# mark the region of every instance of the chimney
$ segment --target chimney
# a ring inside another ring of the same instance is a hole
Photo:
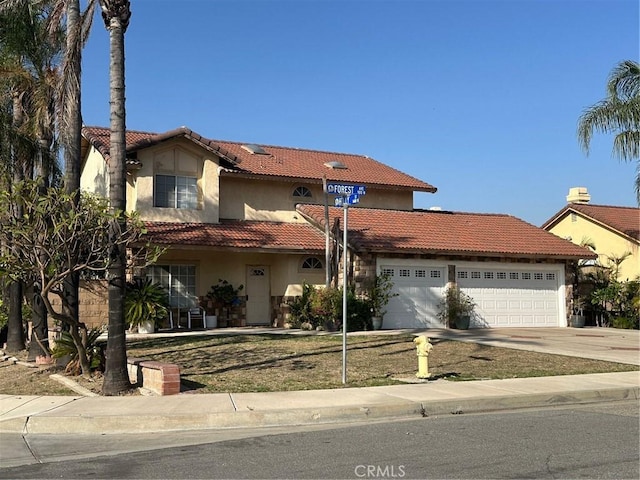
[[[569,193],[566,198],[568,203],[585,204],[589,203],[591,197],[586,187],[573,187],[569,189]]]

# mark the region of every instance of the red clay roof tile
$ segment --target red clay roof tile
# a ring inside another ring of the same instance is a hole
[[[547,229],[572,212],[588,218],[608,227],[636,240],[640,240],[640,208],[630,207],[571,203],[567,205],[542,225],[542,228]]]
[[[182,136],[221,156],[230,162],[229,166],[222,174],[235,175],[241,174],[288,178],[311,179],[319,182],[324,176],[330,181],[385,186],[416,191],[435,192],[436,188],[429,184],[363,155],[318,151],[276,146],[260,145],[268,154],[252,154],[242,147],[243,143],[213,140],[207,139],[185,127],[160,134],[130,130],[126,131],[127,151],[132,152],[175,137]],[[108,159],[109,143],[109,130],[101,127],[83,127],[83,136]],[[338,161],[349,167],[346,169],[331,169],[324,164],[332,161]]]
[[[167,246],[197,246],[233,249],[276,250],[282,250],[311,253],[317,253],[324,252],[325,244],[324,234],[309,224],[299,223],[286,223],[258,221],[222,220],[219,224],[146,222],[149,240],[154,243]]]
[[[411,212],[358,208],[350,208],[348,214],[348,229],[349,241],[357,250],[374,252],[450,254],[461,255],[505,256],[535,258],[552,257],[565,259],[596,258],[593,253],[512,216],[500,214],[486,214],[440,211],[415,211]],[[322,206],[312,205],[298,205],[298,210],[308,219],[319,226],[324,225],[324,214]],[[333,206],[330,210],[331,221],[337,217],[342,218],[342,210]]]

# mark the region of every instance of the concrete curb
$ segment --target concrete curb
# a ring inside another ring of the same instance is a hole
[[[171,415],[143,413],[137,416],[91,415],[82,414],[59,416],[53,414],[16,417],[0,422],[0,432],[27,434],[116,434],[218,429],[327,424],[345,422],[354,423],[385,419],[488,412],[530,408],[610,402],[640,399],[640,387],[615,387],[592,390],[532,394],[508,395],[492,397],[473,397],[439,400],[410,401],[398,399],[379,404],[278,410],[221,412],[214,413],[198,412]]]
[[[76,382],[70,378],[63,375],[57,374],[52,374],[48,377],[69,388],[76,393],[88,397],[95,397],[99,396],[99,395],[80,385]]]

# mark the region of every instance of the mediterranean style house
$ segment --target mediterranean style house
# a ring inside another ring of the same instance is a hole
[[[565,271],[577,260],[596,257],[590,251],[509,215],[468,213],[413,209],[413,192],[436,192],[435,187],[363,155],[358,155],[214,140],[210,140],[184,127],[163,133],[127,131],[127,210],[137,211],[146,223],[152,242],[168,247],[158,263],[147,270],[146,275],[168,287],[171,303],[178,317],[190,308],[200,305],[211,286],[223,280],[236,287],[242,285],[231,319],[237,325],[283,325],[287,301],[300,294],[303,282],[323,286],[328,276],[327,269],[340,255],[343,211],[325,192],[324,183],[366,186],[366,193],[348,211],[348,281],[360,288],[364,280],[383,272],[391,276],[396,294],[388,306],[383,328],[417,328],[442,327],[436,317],[436,309],[446,285],[453,281],[473,297],[478,305],[475,326],[567,326]],[[82,189],[103,195],[108,195],[109,129],[96,127],[83,128]],[[334,256],[325,254],[329,244]]]
[[[590,204],[590,196],[586,187],[575,187],[570,189],[567,199],[568,204],[543,224],[542,228],[560,237],[568,240],[576,244],[589,244],[595,247],[595,252],[598,256],[598,264],[608,266],[613,258],[627,257],[620,265],[618,279],[622,281],[637,279],[640,275],[640,208],[633,207],[611,206]]]

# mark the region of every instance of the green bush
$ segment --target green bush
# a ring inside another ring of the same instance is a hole
[[[313,329],[320,327],[326,329],[341,328],[343,316],[343,293],[342,288],[316,288],[312,285],[303,282],[302,294],[293,299],[289,304],[291,315],[291,325],[295,328],[301,328],[305,327]],[[371,306],[367,300],[357,298],[352,288],[347,291],[347,309],[348,319],[347,323],[348,331],[355,331],[371,329]]]
[[[213,301],[225,306],[234,304],[238,299],[238,295],[241,290],[243,290],[243,285],[240,285],[236,288],[230,283],[227,280],[219,279],[218,284],[212,285],[206,296]]]
[[[616,328],[625,329],[639,329],[639,323],[638,318],[634,319],[626,317],[614,317],[612,320],[612,327]]]
[[[638,319],[640,316],[640,279],[622,282],[610,279],[605,279],[600,287],[593,291],[591,295],[591,302],[598,313],[611,320],[611,326],[618,328],[639,328]],[[633,325],[632,327],[626,327],[627,323]]]
[[[0,299],[0,328],[3,328],[8,322],[8,309],[1,298]]]
[[[302,323],[308,323],[312,324],[313,317],[312,312],[312,303],[315,292],[315,287],[305,282],[302,284],[302,295],[295,297],[289,304],[291,315],[291,325],[295,328],[301,328]]]
[[[53,358],[61,358],[68,355],[70,360],[66,367],[65,371],[70,374],[75,376],[80,375],[81,371],[80,359],[77,347],[70,333],[66,331],[63,331],[60,338],[56,340],[52,353]],[[104,370],[104,362],[103,345],[98,342],[98,338],[102,332],[101,328],[95,327],[87,331],[86,345],[85,346],[91,370]]]
[[[133,282],[128,282],[126,286],[125,305],[125,318],[130,327],[135,327],[140,325],[146,321],[152,321],[155,325],[161,320],[168,317],[169,313],[169,300],[167,291],[163,286],[157,283],[153,283],[150,279],[134,278]]]

